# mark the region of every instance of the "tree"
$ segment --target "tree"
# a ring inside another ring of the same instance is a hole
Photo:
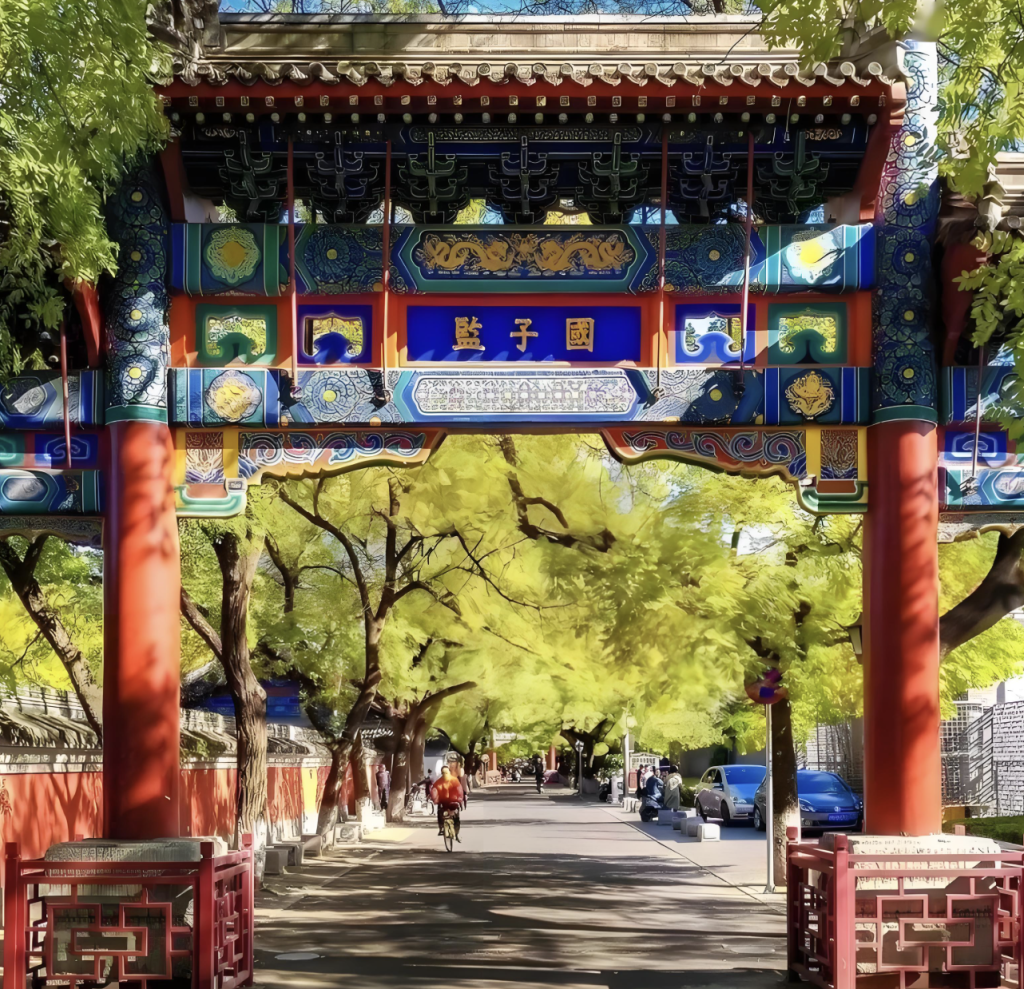
[[[0,541],[0,565],[21,605],[38,630],[26,644],[12,670],[14,679],[26,679],[24,664],[37,642],[45,642],[60,661],[67,679],[97,737],[102,739],[102,693],[92,668],[100,666],[102,651],[101,599],[99,555],[89,551],[77,553],[61,541],[39,534],[30,539],[11,537]],[[76,641],[76,632],[88,645],[85,652]],[[64,685],[49,678],[43,678],[56,686]],[[18,544],[24,544],[24,551],[18,551]],[[72,627],[66,623],[70,616]]]
[[[207,546],[212,549],[220,574],[220,623],[219,635],[185,588],[183,575],[182,610],[184,616],[220,662],[232,699],[235,713],[237,757],[236,808],[236,839],[245,834],[252,834],[259,862],[267,839],[267,753],[266,694],[253,668],[249,643],[249,606],[256,569],[263,552],[267,503],[274,496],[271,489],[257,489],[250,492],[245,513],[240,517],[221,522],[201,521],[183,521],[180,526],[183,560],[189,560],[192,576],[209,558]]]
[[[64,283],[95,285],[101,274],[116,269],[116,248],[107,235],[102,213],[102,200],[121,181],[128,158],[154,153],[168,137],[168,124],[153,88],[154,80],[170,76],[170,52],[147,35],[145,0],[6,0],[0,7],[0,88],[4,92],[0,114],[0,374],[18,373],[26,365],[41,366],[40,346],[53,356],[57,329],[65,307]]]
[[[375,700],[382,677],[381,658],[382,638],[394,608],[408,594],[423,593],[458,613],[455,597],[439,578],[446,571],[430,572],[429,557],[440,552],[442,543],[457,536],[453,533],[419,529],[403,515],[403,498],[408,490],[395,472],[372,469],[350,478],[321,479],[280,487],[280,498],[302,518],[331,537],[343,551],[348,570],[342,578],[353,582],[358,593],[364,636],[364,666],[357,696],[349,710],[332,759],[332,768],[321,799],[318,832],[322,834],[333,828],[344,766],[359,738],[361,727]]]

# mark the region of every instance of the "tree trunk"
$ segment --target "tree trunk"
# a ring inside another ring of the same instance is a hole
[[[407,798],[411,790],[413,784],[424,777],[424,759],[426,735],[432,719],[420,718],[416,726],[410,751],[407,792]]]
[[[405,819],[407,788],[409,784],[410,755],[416,724],[419,719],[417,709],[413,708],[412,712],[404,717],[393,719],[396,730],[390,793],[387,810],[388,821],[401,822]]]
[[[377,691],[381,678],[381,672],[379,664],[379,631],[375,638],[367,634],[366,657],[366,673],[357,698],[347,716],[345,726],[337,743],[343,765],[349,761],[355,753],[357,746],[361,741],[361,727],[377,695]],[[317,830],[318,835],[326,835],[332,830],[337,820],[337,803],[328,799],[326,786],[319,808]]]
[[[784,883],[786,874],[786,827],[799,827],[800,819],[796,774],[796,757],[792,726],[791,707],[788,698],[783,697],[772,706],[772,734],[773,800],[774,875],[776,883]]]
[[[266,695],[252,669],[247,638],[248,607],[252,583],[263,544],[228,531],[214,545],[222,573],[221,659],[235,708],[237,749],[237,838],[244,834],[252,834],[256,857],[258,875],[262,875],[267,837],[267,750]]]
[[[22,560],[8,541],[0,541],[0,563],[20,601],[46,641],[57,655],[63,665],[89,724],[102,742],[102,691],[95,681],[87,661],[71,637],[57,613],[50,605],[44,591],[34,576],[36,567],[48,536],[42,535],[30,542]]]
[[[321,799],[318,818],[317,833],[324,836],[332,832],[339,817],[339,799],[342,792],[350,747],[346,747],[343,743],[335,743],[330,746],[331,756],[331,763]]]
[[[370,785],[366,774],[364,745],[361,734],[356,743],[352,748],[349,760],[353,776],[354,799],[356,814],[358,819],[360,806],[370,799]]]

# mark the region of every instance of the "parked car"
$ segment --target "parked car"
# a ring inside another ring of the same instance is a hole
[[[835,773],[807,770],[798,770],[796,775],[802,828],[820,830],[860,830],[863,822],[863,802],[843,779]],[[754,825],[759,830],[766,830],[766,789],[763,781],[754,798]]]
[[[750,819],[754,810],[754,792],[765,777],[765,766],[735,764],[710,767],[698,784],[695,802],[696,811],[705,821],[709,818],[720,818],[726,825],[732,821]]]

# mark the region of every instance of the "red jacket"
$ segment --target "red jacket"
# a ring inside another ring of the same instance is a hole
[[[463,788],[456,777],[451,776],[447,779],[441,777],[433,786],[431,790],[431,800],[436,804],[442,806],[460,806],[464,798]]]

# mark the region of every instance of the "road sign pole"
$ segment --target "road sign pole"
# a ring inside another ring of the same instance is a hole
[[[630,735],[628,727],[625,732],[623,746],[623,756],[624,760],[622,786],[622,802],[625,807],[626,796],[629,791],[630,755]]]
[[[766,720],[766,754],[765,819],[767,842],[767,876],[765,893],[774,893],[775,889],[774,880],[774,820],[772,738],[772,704],[765,704]]]

